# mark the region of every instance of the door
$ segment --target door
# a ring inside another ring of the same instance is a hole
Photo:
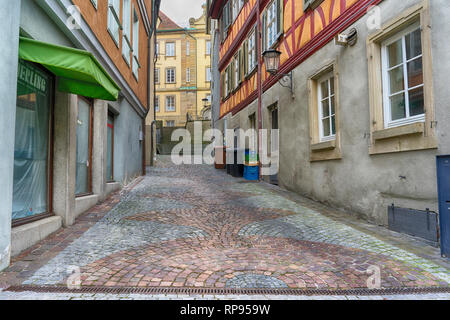
[[[83,98],[79,97],[78,102],[77,136],[76,153],[76,196],[82,196],[91,194],[92,190],[91,186],[92,144],[92,107],[91,103]]]
[[[278,108],[274,108],[271,113],[271,127],[272,131],[271,132],[271,165],[272,167],[276,166],[278,169],[279,161],[278,155],[279,151],[279,140],[278,142],[279,135],[274,133],[273,129],[274,130],[278,130],[279,128],[278,112]],[[271,175],[270,182],[273,184],[278,185],[278,172],[275,174]]]
[[[440,227],[441,247],[441,251],[443,256],[450,257],[450,156],[439,156],[437,159],[438,192],[439,194],[439,207]]]

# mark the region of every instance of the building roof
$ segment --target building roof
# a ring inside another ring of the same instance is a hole
[[[158,30],[168,30],[179,29],[183,29],[182,27],[177,24],[165,14],[161,11],[159,13],[160,22],[161,21],[158,27]]]

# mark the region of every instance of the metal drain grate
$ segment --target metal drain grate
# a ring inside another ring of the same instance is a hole
[[[60,286],[13,286],[4,290],[10,292],[25,292],[48,293],[83,293],[122,294],[133,294],[154,295],[158,294],[177,295],[283,295],[306,296],[348,296],[399,295],[441,293],[450,293],[450,287],[409,288],[397,288],[375,289],[359,288],[361,289],[339,290],[317,289],[233,289],[211,288],[178,288],[166,287],[168,288],[158,287],[141,288],[131,287],[83,287],[78,290]]]

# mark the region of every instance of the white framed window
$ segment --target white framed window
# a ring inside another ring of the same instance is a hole
[[[175,96],[167,96],[166,99],[166,107],[165,105],[166,112],[172,112],[176,111],[175,104]]]
[[[211,55],[211,41],[207,40],[206,43],[206,55]]]
[[[160,51],[160,46],[159,42],[156,43],[155,52],[155,53],[158,58]]]
[[[160,70],[161,69],[157,68],[155,70],[155,83],[158,84],[160,83]]]
[[[186,47],[186,55],[189,56],[190,54],[190,44],[189,40],[187,40]]]
[[[155,99],[155,110],[156,112],[160,112],[160,100],[159,96],[156,96]]]
[[[329,73],[318,80],[318,103],[319,127],[319,131],[320,141],[327,141],[334,140],[336,135],[336,120],[335,81],[333,73]]]
[[[228,34],[228,30],[231,24],[231,5],[230,7],[231,1],[229,1],[224,5],[221,17],[222,40],[223,41],[225,40]]]
[[[385,128],[394,127],[412,123],[425,121],[424,86],[421,29],[418,22],[399,33],[383,42],[381,45],[382,51],[383,103]]]
[[[173,42],[170,42],[166,43],[166,57],[175,57],[175,43]]]
[[[131,0],[123,0],[123,21],[122,44],[122,55],[129,67],[131,64],[131,46],[132,48],[131,39]]]
[[[211,103],[212,99],[211,101],[211,96],[212,95],[208,94],[207,93],[206,98],[208,101],[208,103]]]
[[[237,89],[241,82],[241,51],[239,50],[237,54],[234,56],[233,69],[233,89]]]
[[[273,0],[267,7],[264,12],[262,18],[262,26],[263,52],[266,50],[271,48],[277,41],[283,32],[283,0]]]
[[[211,82],[211,69],[212,68],[208,67],[206,69],[206,80],[207,82]]]
[[[119,47],[120,27],[121,29],[120,18],[120,0],[108,0],[108,17],[107,28],[117,47]]]
[[[176,83],[176,77],[175,68],[167,68],[166,71],[166,83],[171,84]]]
[[[133,8],[133,66],[132,68],[133,74],[138,81],[138,77],[140,66],[141,68],[139,61],[139,16],[135,8]]]
[[[186,82],[190,82],[191,81],[190,76],[190,68],[187,68],[186,71]]]

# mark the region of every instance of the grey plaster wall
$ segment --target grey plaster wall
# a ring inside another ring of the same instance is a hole
[[[269,107],[278,103],[280,130],[280,164],[279,181],[281,186],[333,206],[359,215],[377,224],[387,225],[387,207],[393,203],[398,206],[423,210],[429,208],[434,211],[438,211],[436,172],[436,154],[450,153],[450,144],[448,138],[450,133],[449,110],[450,92],[447,88],[450,56],[450,45],[441,39],[446,39],[450,31],[448,16],[450,12],[450,4],[444,0],[431,0],[434,86],[435,109],[437,114],[439,141],[439,149],[376,155],[369,155],[370,134],[368,74],[366,39],[369,33],[366,24],[367,17],[363,17],[352,26],[357,28],[359,39],[355,47],[340,47],[331,42],[294,69],[295,100],[291,98],[289,90],[277,84],[263,94],[263,128],[270,127]],[[341,148],[343,159],[310,163],[310,130],[308,106],[307,79],[333,60],[337,60],[339,75]],[[420,2],[420,0],[386,0],[381,3],[382,23],[399,15],[406,9]],[[249,114],[248,107],[238,114],[240,118],[239,123],[244,127]],[[234,117],[228,117],[228,122],[235,126]]]
[[[19,29],[20,1],[0,0],[0,31],[0,39],[2,46],[0,53],[0,80],[2,84],[0,87],[0,95],[2,98],[2,104],[0,116],[0,194],[2,195],[0,203],[0,270],[4,269],[9,263],[10,258],[12,198],[13,182],[14,152],[15,119],[16,109],[17,76],[18,62],[18,43]]]
[[[142,174],[142,162],[143,142],[140,141],[140,132],[143,128],[143,120],[134,110],[126,99],[122,99],[120,102],[120,114],[117,115],[115,119],[114,144],[114,175],[115,181],[119,182],[123,185],[129,182],[134,178]]]

